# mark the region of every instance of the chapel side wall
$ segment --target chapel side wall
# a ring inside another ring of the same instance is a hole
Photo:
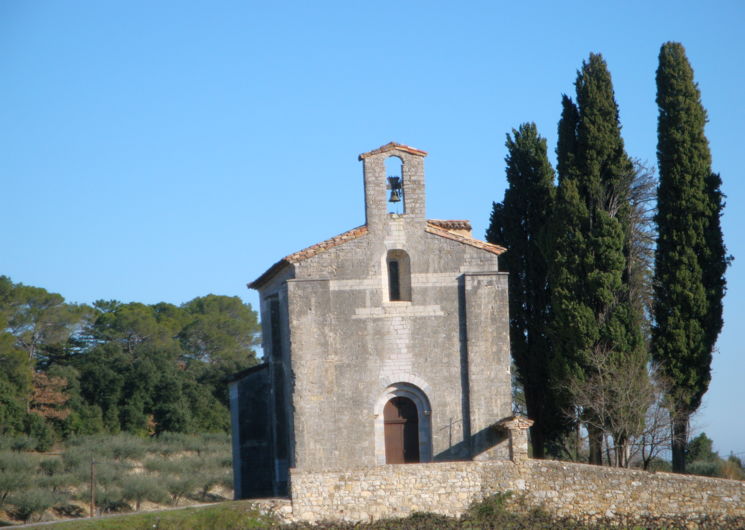
[[[729,518],[739,518],[739,525],[745,521],[745,482],[665,473],[660,473],[551,461],[530,460],[520,466],[508,461],[456,462],[386,466],[337,472],[292,472],[292,495],[293,515],[296,520],[312,522],[322,520],[366,521],[390,517],[404,517],[414,512],[431,512],[456,517],[465,512],[470,504],[493,494],[510,491],[514,494],[508,501],[515,510],[541,508],[559,517],[567,517],[582,521],[610,520],[617,524],[633,525],[645,517],[655,517],[659,523],[672,526],[704,522],[711,527],[725,527]]]
[[[463,280],[463,294],[465,306],[468,359],[468,378],[473,457],[479,459],[509,459],[509,446],[506,433],[496,430],[493,426],[495,422],[510,415],[512,402],[511,390],[508,297],[508,274],[496,272],[464,273]]]
[[[289,474],[289,468],[295,466],[294,414],[291,400],[293,383],[291,364],[290,330],[288,312],[287,282],[294,277],[294,268],[288,267],[260,289],[260,310],[262,326],[262,349],[268,366],[269,394],[269,409],[273,444],[272,461],[273,491],[275,495],[283,495],[287,493]],[[278,311],[276,315],[272,317],[272,300],[276,300]],[[274,338],[278,338],[278,343],[274,344]],[[278,329],[274,330],[272,325],[277,325]]]
[[[239,380],[230,383],[231,409],[233,432],[233,452],[234,486],[236,499],[268,497],[273,495],[274,446],[272,436],[272,422],[270,414],[271,407],[270,400],[271,393],[268,366],[264,365],[258,367]]]

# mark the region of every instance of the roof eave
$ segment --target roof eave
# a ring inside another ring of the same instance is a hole
[[[260,276],[255,280],[247,284],[247,287],[251,289],[259,290],[271,280],[271,278],[283,270],[287,267],[291,265],[284,257],[283,259],[277,262],[268,269]]]
[[[466,237],[435,225],[428,223],[425,228],[426,232],[473,247],[489,252],[496,255],[500,255],[505,252],[507,249],[498,245],[486,242],[473,238]]]

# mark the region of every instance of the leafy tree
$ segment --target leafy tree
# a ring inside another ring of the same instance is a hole
[[[154,502],[163,502],[168,494],[155,477],[140,475],[130,475],[123,478],[122,483],[122,498],[126,501],[135,501],[135,510],[139,511],[141,507],[141,503],[146,500]]]
[[[23,433],[30,435],[34,446],[48,447],[58,438],[79,434],[116,433],[122,430],[143,434],[169,429],[186,433],[194,430],[225,431],[229,426],[228,397],[224,380],[227,375],[255,364],[259,325],[256,313],[238,298],[212,295],[197,298],[181,306],[165,303],[150,305],[99,300],[92,307],[66,304],[60,295],[39,288],[15,284],[8,277],[0,276],[0,435],[13,436]]]
[[[175,374],[164,374],[161,378],[156,388],[154,398],[155,402],[154,413],[154,419],[156,423],[156,433],[167,432],[190,432],[191,428],[192,415],[188,401],[184,395],[183,390],[183,382],[179,376]]]
[[[657,74],[657,102],[659,109],[657,150],[660,178],[658,193],[658,234],[655,258],[654,307],[655,323],[652,336],[653,356],[671,382],[670,403],[673,420],[673,471],[685,472],[685,449],[690,415],[697,410],[708,387],[713,349],[722,326],[722,300],[726,287],[724,275],[728,263],[720,223],[723,202],[720,177],[712,172],[710,152],[705,134],[706,112],[701,103],[699,90],[693,79],[693,72],[681,43],[667,42],[661,47]]]
[[[35,469],[34,461],[26,454],[14,452],[2,451],[0,454],[0,508],[7,502],[9,496],[30,486]]]
[[[28,397],[31,391],[31,361],[23,350],[16,347],[14,337],[8,333],[0,333],[0,435],[10,435],[22,432]]]
[[[162,349],[174,347],[174,330],[158,321],[156,314],[151,306],[133,302],[128,304],[118,304],[113,310],[101,313],[94,323],[94,333],[98,339],[120,345],[125,353],[133,355],[139,347],[146,345],[154,346]]]
[[[698,460],[715,460],[719,458],[718,453],[713,450],[713,441],[703,432],[691,440],[687,445],[685,457],[686,463],[691,463]]]
[[[630,239],[630,190],[634,172],[632,163],[625,151],[611,79],[605,62],[599,54],[591,54],[578,73],[575,84],[577,104],[564,95],[557,150],[559,174],[559,189],[552,223],[552,246],[549,275],[552,291],[553,335],[560,359],[557,365],[558,376],[563,380],[589,378],[593,372],[593,357],[613,357],[612,363],[627,366],[636,373],[645,373],[646,356],[640,326],[642,317],[631,302],[629,283]],[[596,412],[591,406],[582,409],[590,437],[590,463],[601,464],[602,434]],[[620,431],[612,432],[617,446],[622,446],[631,433]],[[637,413],[643,417],[645,410]]]
[[[14,515],[25,522],[30,521],[33,516],[37,514],[41,514],[56,503],[60,498],[50,491],[37,488],[21,491],[13,495],[8,501],[15,506],[15,510]]]
[[[210,363],[218,363],[223,361],[238,360],[250,365],[255,363],[255,347],[259,341],[258,335],[260,330],[256,314],[248,304],[244,304],[238,297],[210,295],[196,298],[184,305],[184,310],[191,316],[190,321],[182,330],[179,336],[188,358],[195,359]]]
[[[526,122],[507,136],[508,155],[505,160],[508,185],[503,202],[494,205],[489,228],[486,237],[489,242],[501,245],[508,249],[501,259],[504,267],[509,271],[511,351],[524,393],[528,414],[535,422],[531,430],[531,441],[534,458],[543,458],[546,441],[556,437],[562,428],[560,402],[553,388],[551,376],[553,362],[553,348],[548,336],[551,313],[548,267],[543,247],[554,200],[554,173],[547,156],[546,140],[539,135],[535,124]]]
[[[73,334],[79,325],[84,311],[82,307],[66,304],[62,295],[51,293],[42,288],[27,286],[18,283],[14,287],[10,305],[6,310],[9,330],[16,338],[17,345],[27,353],[30,359],[35,359],[44,345],[49,345],[63,343]]]

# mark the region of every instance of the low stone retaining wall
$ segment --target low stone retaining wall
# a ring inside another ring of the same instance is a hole
[[[454,515],[462,513],[474,499],[480,498],[482,493],[482,468],[485,464],[474,462],[389,465],[360,469],[353,471],[317,473],[291,471],[291,492],[293,507],[293,515],[296,519],[306,521],[330,520],[365,521],[387,517],[403,517],[417,511]],[[514,466],[511,462],[497,462],[503,467]]]
[[[715,521],[730,517],[745,518],[745,482],[667,473],[658,473],[552,461],[531,460],[516,469],[520,478],[513,480],[513,491],[521,493],[530,505],[540,505],[559,516],[571,517],[579,520],[614,519],[629,521],[646,517],[666,519],[684,519],[692,521]],[[491,487],[504,479],[500,476],[492,480],[484,478],[485,495],[498,491],[500,487]]]
[[[291,470],[292,517],[296,520],[312,522],[322,520],[365,521],[388,517],[403,517],[417,511],[457,516],[463,513],[471,503],[498,492],[512,491],[529,506],[539,506],[559,516],[581,520],[614,519],[625,522],[644,517],[684,519],[692,521],[716,521],[728,517],[745,518],[745,482],[663,473],[655,473],[552,461],[527,460],[518,464],[508,461],[435,463],[381,466],[341,472],[314,473]]]

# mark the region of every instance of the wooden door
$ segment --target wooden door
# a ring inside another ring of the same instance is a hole
[[[384,431],[386,458],[386,464],[412,463],[419,462],[419,447],[418,414],[415,402],[405,397],[395,397],[388,401],[384,408]]]

